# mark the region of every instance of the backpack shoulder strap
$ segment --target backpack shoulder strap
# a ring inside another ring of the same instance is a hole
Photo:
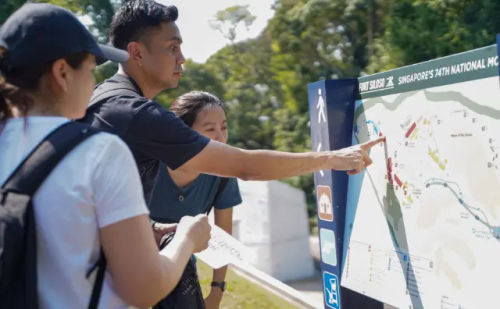
[[[220,177],[220,181],[218,186],[217,191],[215,195],[206,212],[206,213],[208,216],[214,206],[217,199],[226,186],[229,180],[229,178],[224,177]]]
[[[87,124],[72,121],[62,125],[45,137],[14,171],[2,187],[2,189],[14,191],[33,196],[37,190],[46,178],[62,159],[73,149],[84,140],[100,131],[91,127]],[[106,262],[101,248],[101,257],[98,264],[99,269],[93,289],[91,297],[90,308],[97,308],[100,294],[102,287],[106,266]]]
[[[97,268],[97,272],[92,290],[90,299],[88,309],[97,309],[100,297],[105,276],[105,273],[107,265],[107,261],[104,254],[102,247],[101,246],[100,256],[97,262],[87,274],[87,278]]]
[[[86,124],[74,122],[69,122],[62,125],[45,137],[14,171],[9,177],[2,187],[4,189],[14,191],[33,196],[39,187],[59,162],[75,147],[85,139],[99,131]]]
[[[143,96],[138,89],[138,87],[130,78],[123,76],[116,75],[108,80],[97,85],[94,90],[93,94],[89,102],[88,108],[89,108],[112,97],[118,96],[141,97]]]
[[[89,108],[95,105],[100,102],[104,101],[112,97],[123,95],[133,97],[139,97],[141,96],[134,91],[128,88],[114,88],[112,89],[104,90],[101,92],[97,93],[93,95],[88,106],[88,108]]]

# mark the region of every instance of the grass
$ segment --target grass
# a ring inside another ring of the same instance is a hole
[[[295,306],[263,288],[239,276],[229,268],[226,276],[227,288],[224,294],[220,307],[220,309],[252,309],[256,308],[271,309],[282,309],[299,308]],[[210,290],[210,283],[212,279],[213,269],[198,259],[197,264],[198,274],[204,297],[206,297]]]

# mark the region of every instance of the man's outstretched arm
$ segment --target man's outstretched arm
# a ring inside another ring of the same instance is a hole
[[[211,140],[207,146],[198,154],[184,164],[183,167],[196,170],[202,173],[228,177],[236,177],[245,180],[268,180],[284,178],[329,169],[346,171],[350,174],[356,174],[362,171],[372,163],[366,152],[378,143],[384,142],[385,138],[380,138],[376,140],[334,151],[322,152],[292,153],[267,150],[245,150]]]

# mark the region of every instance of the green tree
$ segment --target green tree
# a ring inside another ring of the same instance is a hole
[[[384,21],[385,33],[377,42],[375,55],[370,60],[369,72],[375,72],[404,65],[416,63],[484,46],[495,43],[495,36],[500,30],[500,21],[497,17],[500,13],[500,2],[496,0],[458,0],[454,1],[444,0],[423,1],[419,0],[401,0],[393,2]]]
[[[94,74],[96,84],[100,83],[101,82],[110,77],[116,73],[118,69],[118,64],[114,62],[109,61],[96,67]]]
[[[222,96],[224,92],[223,85],[220,80],[215,77],[212,71],[209,70],[204,64],[200,64],[188,59],[184,65],[184,69],[183,76],[180,80],[177,88],[164,91],[157,96],[156,100],[164,106],[168,108],[177,97],[187,92],[194,90],[201,90],[210,92],[217,96]]]
[[[74,13],[80,15],[88,15],[92,21],[91,29],[94,33],[100,42],[108,42],[108,30],[114,13],[114,9],[111,0],[35,0],[35,2],[51,3],[68,9]],[[8,17],[16,10],[26,2],[26,0],[3,0],[0,4],[0,24],[3,24]],[[116,0],[114,4],[118,5],[122,2]]]
[[[0,25],[4,23],[7,18],[18,8],[24,4],[26,0],[4,0],[0,2]]]
[[[227,105],[230,136],[230,143],[237,146],[251,149],[262,148],[272,148],[274,122],[272,116],[273,108],[276,104],[276,99],[272,96],[270,73],[267,65],[270,56],[269,41],[264,37],[258,38],[224,48],[208,59],[206,66],[224,86],[224,93],[222,97]]]
[[[235,44],[236,36],[236,29],[243,24],[248,29],[255,19],[246,6],[232,6],[217,13],[211,27],[221,32],[230,42],[230,45],[222,49],[209,59],[206,64],[207,68],[213,72],[215,77],[224,84],[225,91],[222,97],[226,103],[230,133],[230,143],[236,146],[252,149],[272,147],[273,138],[272,127],[273,129],[272,109],[275,99],[271,94],[269,82],[270,73],[267,64],[270,58],[270,40],[264,36],[241,43]]]
[[[220,11],[215,19],[226,27],[219,27],[231,44],[210,57],[205,66],[223,86],[223,97],[228,107],[230,142],[234,145],[252,149],[259,148],[270,148],[287,151],[307,151],[311,150],[308,106],[307,101],[307,83],[320,79],[351,76],[359,74],[367,63],[366,40],[370,31],[372,39],[379,34],[379,28],[367,25],[366,16],[374,16],[378,18],[370,24],[377,25],[382,10],[371,1],[338,1],[315,0],[309,1],[291,0],[276,2],[274,7],[276,12],[268,26],[258,38],[235,44],[235,30],[245,14],[236,13],[235,9]],[[290,178],[286,181],[305,190],[308,194],[308,200],[313,211],[313,179],[311,174],[307,176]],[[366,9],[373,7],[372,11]]]
[[[252,15],[248,9],[248,6],[237,5],[229,7],[224,10],[218,11],[215,16],[215,19],[211,21],[211,27],[217,30],[222,33],[224,37],[234,44],[236,37],[236,31],[239,25],[243,24],[247,29],[252,25],[256,18],[254,15]]]

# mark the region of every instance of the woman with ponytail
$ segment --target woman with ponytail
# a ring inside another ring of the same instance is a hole
[[[185,215],[195,215],[205,213],[214,207],[214,224],[228,233],[232,234],[233,207],[241,203],[242,201],[236,178],[223,178],[202,173],[182,166],[173,171],[162,163],[159,170],[158,179],[151,200],[148,205],[151,219],[156,222],[167,223],[176,223]],[[223,106],[223,102],[213,94],[202,91],[192,91],[179,96],[169,109],[188,126],[202,135],[218,142],[226,144],[228,140],[228,133],[226,115]],[[213,273],[210,292],[205,300],[206,309],[219,308],[226,286],[225,279],[227,267],[213,269]]]

